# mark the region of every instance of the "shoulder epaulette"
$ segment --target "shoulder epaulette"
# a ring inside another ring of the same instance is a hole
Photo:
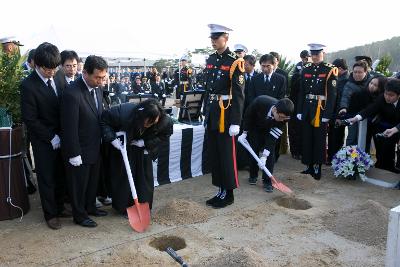
[[[335,66],[330,63],[328,63],[324,62],[324,65],[328,67],[332,68]]]
[[[230,52],[228,55],[234,59],[237,59],[237,55],[233,52]]]
[[[303,66],[305,67],[309,67],[313,64],[312,63],[308,63]]]

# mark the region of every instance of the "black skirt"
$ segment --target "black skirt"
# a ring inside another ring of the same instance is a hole
[[[154,188],[154,183],[152,161],[149,155],[144,153],[144,149],[133,146],[127,146],[128,157],[138,197],[139,203],[143,203],[148,202],[151,209],[152,205]],[[120,151],[112,148],[110,152],[110,163],[111,185],[112,207],[122,214],[126,214],[126,208],[132,206],[134,203],[125,168]]]

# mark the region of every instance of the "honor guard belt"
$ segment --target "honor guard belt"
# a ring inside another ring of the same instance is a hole
[[[185,84],[189,84],[189,82],[187,81],[181,81],[180,83],[181,85]]]
[[[319,95],[307,94],[306,97],[306,99],[313,100],[326,100],[326,97],[323,95]]]
[[[224,95],[210,94],[209,97],[210,101],[218,101],[220,99],[225,100],[229,100],[230,96],[228,95]]]

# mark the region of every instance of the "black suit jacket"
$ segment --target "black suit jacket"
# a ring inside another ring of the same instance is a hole
[[[272,144],[277,140],[281,133],[282,128],[286,122],[279,122],[268,116],[268,114],[271,109],[278,101],[277,99],[264,95],[258,97],[250,104],[245,113],[243,121],[243,131],[253,131],[258,133],[262,132],[266,133],[265,138],[266,143],[268,146],[268,150],[273,148]],[[280,130],[278,132],[276,128]],[[273,116],[272,113],[271,111],[271,116]]]
[[[285,82],[287,86],[285,94],[288,96],[290,92],[289,91],[288,87],[289,81],[289,77],[288,72],[285,71],[285,70],[278,68],[275,71],[275,73],[282,75],[285,79]]]
[[[157,83],[155,82],[153,83],[151,83],[151,90],[153,94],[157,94],[161,99],[162,94],[165,94],[165,87],[163,82],[160,82],[157,86]]]
[[[92,97],[82,77],[67,86],[62,97],[61,104],[62,149],[63,155],[66,160],[81,155],[83,164],[93,164],[97,162],[100,153],[101,133],[100,124],[101,114],[103,109],[102,98],[102,91],[98,88],[95,89],[98,105],[98,111],[95,105],[91,100]]]
[[[55,135],[60,135],[60,104],[59,99],[62,93],[61,87],[55,79],[57,94],[47,87],[47,86],[37,73],[35,69],[31,74],[22,81],[21,86],[21,108],[23,121],[26,125],[32,139],[38,140],[50,144]]]
[[[245,99],[244,104],[243,116],[245,112],[245,111],[249,105],[250,105],[251,101],[249,93],[250,90],[252,90],[253,82],[254,84],[254,79],[259,73],[256,71],[254,71],[252,76],[249,78],[247,77],[247,73],[245,73],[245,82],[244,95]]]
[[[359,113],[363,119],[367,118],[371,118],[377,116],[374,121],[379,124],[380,124],[381,128],[386,129],[391,128],[395,126],[400,130],[400,100],[397,104],[396,107],[392,104],[387,103],[384,98],[382,93],[375,101],[375,102],[371,104],[366,108]]]
[[[285,88],[287,87],[285,79],[283,76],[275,72],[271,76],[270,81],[264,82],[264,74],[262,73],[258,74],[257,76],[253,78],[254,80],[249,91],[249,101],[252,102],[255,98],[259,96],[264,95],[270,96],[277,99],[282,99],[285,95],[287,89]]]
[[[55,82],[60,85],[62,91],[63,90],[64,90],[68,84],[67,83],[66,79],[65,78],[65,74],[63,70],[61,69],[59,69],[56,73],[54,77]],[[75,75],[74,80],[78,79],[77,78]]]

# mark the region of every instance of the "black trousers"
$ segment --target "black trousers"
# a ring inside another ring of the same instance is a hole
[[[302,120],[302,131],[303,141],[302,146],[303,144],[302,151],[302,163],[306,165],[317,164],[322,164],[326,162],[326,143],[327,123],[321,122],[320,127],[316,127],[312,126],[310,122]]]
[[[227,190],[231,190],[237,188],[236,182],[235,175],[237,175],[237,169],[234,168],[234,161],[236,161],[236,156],[233,152],[233,143],[236,149],[236,142],[235,138],[230,136],[227,131],[220,134],[218,130],[207,130],[207,146],[209,160],[211,168],[212,178],[212,184],[215,186],[220,187]]]
[[[151,209],[152,207],[153,198],[154,192],[154,182],[152,162],[151,158],[148,154],[144,154],[144,149],[133,146],[128,146],[127,149],[129,161],[138,198],[139,203],[143,203],[148,202]],[[112,147],[110,149],[111,190],[112,202],[112,207],[122,214],[126,214],[126,209],[134,204],[134,203],[125,168],[121,154],[119,151]]]
[[[39,140],[31,139],[32,145],[38,184],[40,197],[45,220],[49,220],[55,217],[63,211],[64,207],[63,203],[65,187],[65,173],[60,149],[54,150],[50,142],[48,143]]]
[[[97,191],[97,196],[106,197],[110,197],[111,195],[111,185],[110,158],[110,150],[113,149],[112,145],[109,143],[102,143],[101,146],[101,155],[100,168],[98,184]]]
[[[267,159],[266,164],[267,169],[272,173],[274,168],[275,160],[275,153],[276,141],[269,144],[266,143],[266,137],[269,133],[253,131],[249,131],[247,137],[249,143],[252,148],[257,155],[265,149],[269,150],[270,154]],[[249,172],[250,178],[257,178],[258,176],[259,167],[255,159],[249,153],[249,157],[251,157],[250,163],[250,167]],[[262,178],[265,183],[271,185],[271,181],[269,177],[262,170]]]
[[[70,197],[74,221],[79,223],[88,218],[88,213],[94,213],[96,210],[95,202],[100,168],[100,156],[98,160],[95,164],[83,164],[77,167],[73,166],[67,161],[66,165],[67,181],[68,179]]]
[[[376,155],[377,161],[375,165],[376,168],[384,169],[390,171],[394,171],[395,161],[395,149],[396,145],[399,140],[399,135],[398,133],[388,138],[380,137],[375,137],[374,140],[375,145],[376,149]],[[377,132],[382,132],[385,130],[383,129]]]
[[[336,121],[332,120],[329,122],[328,135],[328,161],[331,162],[333,157],[342,147],[344,143],[345,130],[345,126],[341,126],[335,127],[335,122]]]
[[[290,151],[293,156],[297,156],[301,155],[302,151],[302,122],[300,121],[295,117],[292,117],[288,123],[288,127],[289,143]]]

